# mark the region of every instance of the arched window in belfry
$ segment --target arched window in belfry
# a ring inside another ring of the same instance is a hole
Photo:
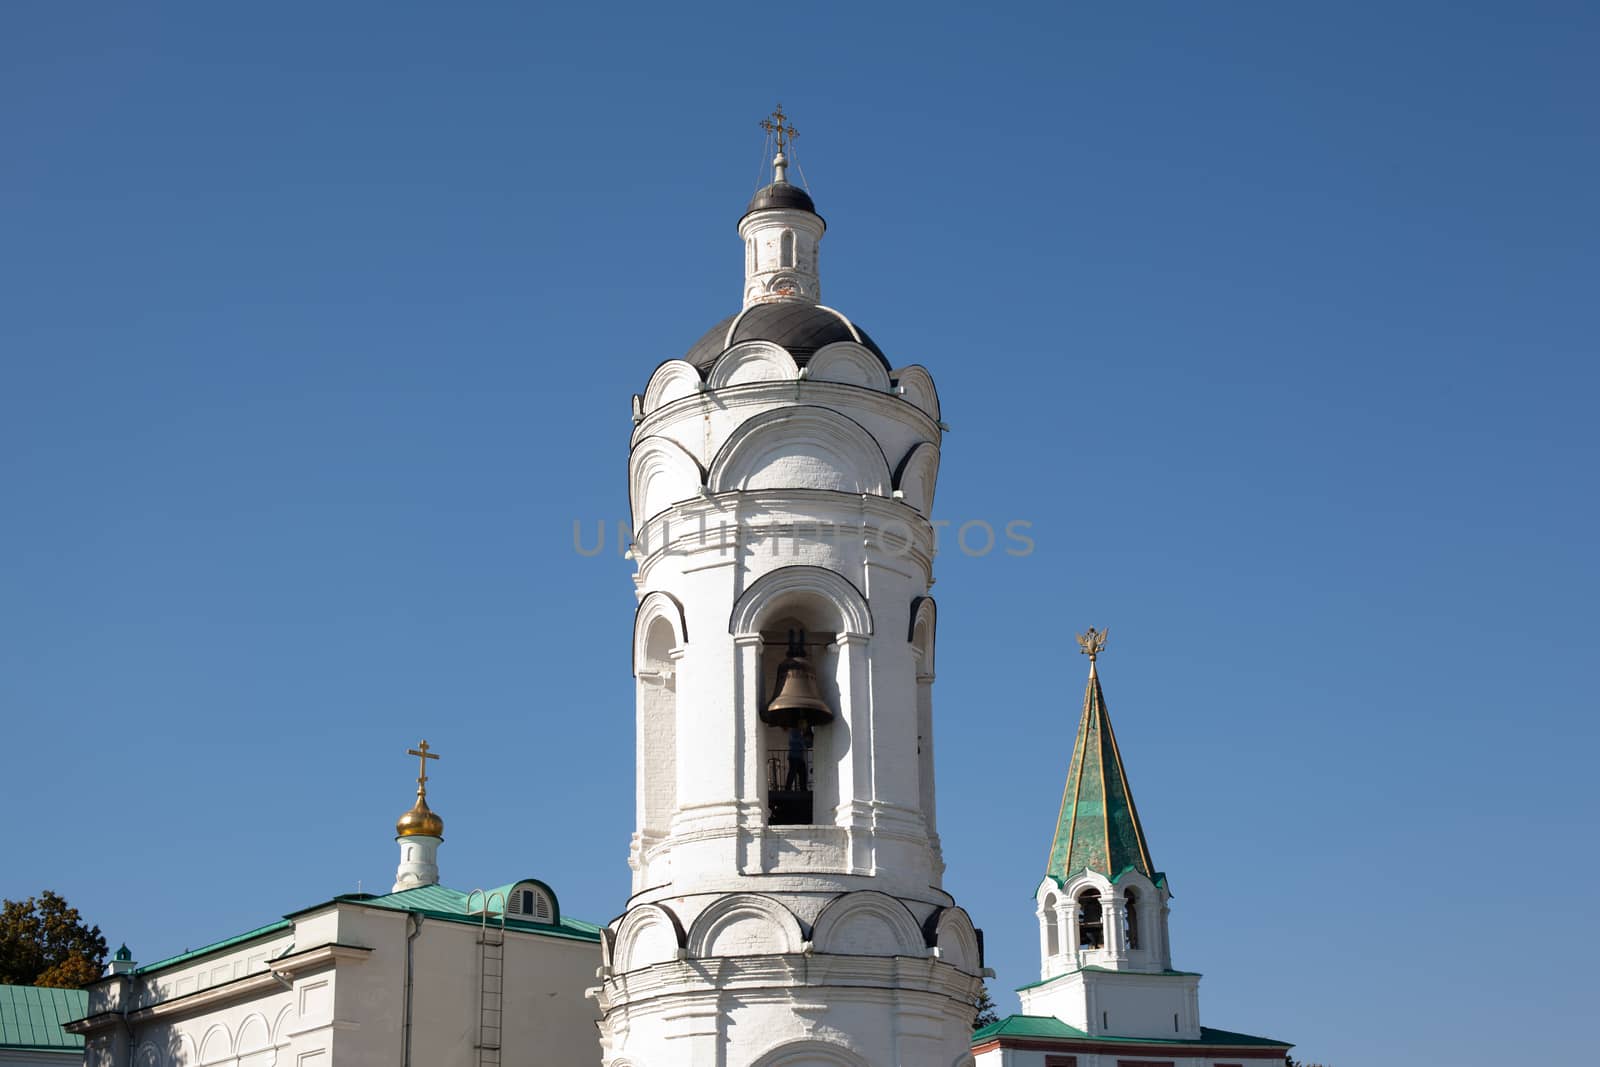
[[[1104,946],[1103,912],[1101,896],[1098,890],[1091,887],[1083,889],[1077,896],[1078,917],[1080,948],[1099,949]]]
[[[915,659],[917,710],[919,797],[925,824],[930,834],[936,832],[936,807],[934,781],[934,745],[931,690],[934,674],[935,615],[932,598],[920,598],[914,609],[911,642]]]
[[[1134,888],[1130,887],[1125,890],[1124,897],[1124,924],[1125,942],[1127,949],[1134,950],[1139,948],[1138,900],[1138,895]]]
[[[836,782],[825,757],[829,747],[820,743],[834,719],[837,687],[827,687],[824,670],[833,635],[823,637],[807,629],[804,619],[792,616],[779,620],[782,630],[763,625],[763,670],[765,699],[759,716],[767,729],[767,776],[769,825],[814,824],[821,820],[836,794]]]
[[[1047,957],[1053,957],[1060,952],[1057,909],[1058,902],[1055,894],[1048,894],[1043,903],[1043,921],[1045,925],[1046,953]]]
[[[780,241],[780,267],[791,268],[795,266],[795,236],[793,231],[785,230],[782,234]]]
[[[864,596],[845,578],[826,568],[800,564],[778,568],[762,576],[739,596],[729,620],[729,631],[741,647],[741,712],[756,720],[750,739],[757,743],[769,825],[800,824],[833,825],[840,819],[841,762],[850,759],[848,731],[841,741],[837,721],[849,715],[848,697],[863,671],[862,648],[874,629],[871,611]]]
[[[677,805],[677,721],[675,664],[670,654],[677,644],[677,636],[668,618],[658,616],[650,622],[645,632],[644,653],[638,669],[641,741],[645,751],[640,754],[643,830],[653,836],[666,835]]]

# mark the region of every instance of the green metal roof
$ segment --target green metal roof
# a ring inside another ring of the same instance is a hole
[[[281,919],[261,927],[202,946],[153,963],[140,966],[132,973],[140,975],[182,964],[203,956],[261,938],[276,934],[292,928],[293,924],[289,919]]]
[[[1291,1043],[1265,1037],[1202,1027],[1199,1040],[1093,1035],[1069,1025],[1057,1018],[1048,1016],[1012,1015],[975,1031],[972,1040],[975,1045],[988,1039],[1005,1037],[1119,1043],[1133,1045],[1210,1046],[1240,1047],[1245,1046],[1294,1047]]]
[[[1084,703],[1046,873],[1061,884],[1087,869],[1113,880],[1131,868],[1155,882],[1159,877],[1152,864],[1111,725],[1095,664],[1091,662]]]
[[[82,1017],[86,1011],[89,994],[84,990],[12,985],[0,985],[0,1049],[17,1049],[38,1050],[57,1049],[69,1051],[81,1050],[85,1043],[83,1037],[67,1033],[61,1024]]]
[[[468,893],[438,885],[431,885],[384,895],[347,894],[292,913],[297,915],[334,903],[346,903],[411,912],[442,920],[476,924],[481,920],[465,913]],[[284,918],[255,929],[137,968],[134,973],[141,975],[174,966],[257,939],[293,929],[293,918]],[[561,916],[558,923],[549,924],[510,918],[505,921],[505,929],[538,933],[556,937],[594,941],[599,941],[599,926]]]
[[[447,921],[480,924],[481,917],[467,914],[468,893],[438,885],[430,885],[379,896],[353,895],[337,898],[337,901],[412,912]],[[599,926],[560,915],[557,923],[543,923],[511,917],[504,918],[505,929],[597,942],[600,937]]]

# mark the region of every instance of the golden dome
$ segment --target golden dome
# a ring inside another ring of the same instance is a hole
[[[396,836],[427,836],[443,838],[443,819],[428,807],[423,792],[419,790],[415,805],[398,819],[396,826]]]

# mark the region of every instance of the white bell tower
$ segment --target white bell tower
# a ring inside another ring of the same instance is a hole
[[[794,131],[780,110],[766,126],[777,137],[776,181],[757,192],[738,227],[747,251],[743,306],[680,358],[660,365],[637,403],[629,469],[638,601],[632,646],[637,692],[637,824],[630,852],[634,891],[626,911],[604,933],[602,1049],[606,1067],[800,1067],[970,1064],[971,1021],[982,970],[981,942],[967,915],[941,887],[943,865],[935,823],[931,700],[937,616],[930,590],[935,536],[929,521],[942,434],[932,377],[918,365],[894,369],[869,336],[843,314],[818,304],[817,245],[824,228],[807,192],[785,180]]]

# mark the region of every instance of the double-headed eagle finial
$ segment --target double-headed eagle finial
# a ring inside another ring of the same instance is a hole
[[[1090,627],[1086,633],[1077,635],[1077,641],[1080,647],[1081,654],[1087,655],[1093,665],[1098,655],[1104,649],[1109,630],[1100,630]]]

